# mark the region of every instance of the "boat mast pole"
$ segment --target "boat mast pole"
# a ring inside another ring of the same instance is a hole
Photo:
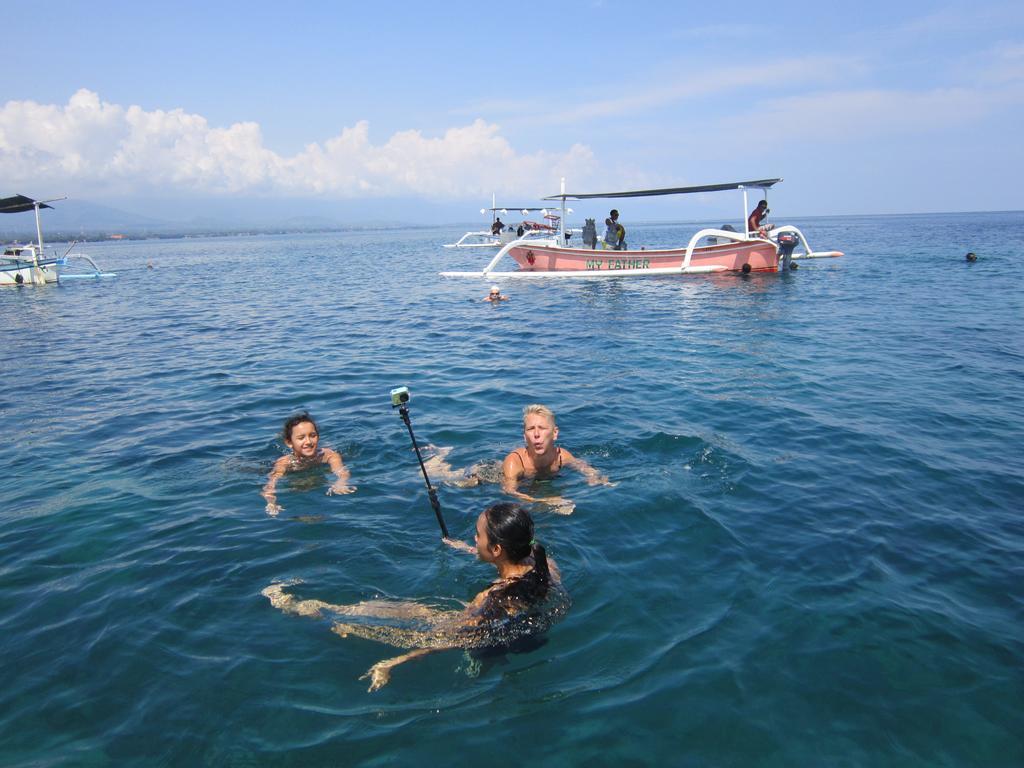
[[[33,256],[33,266],[31,270],[33,284],[45,285],[45,277],[42,272],[39,263],[43,256],[43,240],[40,217],[40,201],[33,201],[34,210],[37,230],[37,240],[38,248]]]
[[[747,216],[748,204],[747,189],[743,186],[743,209],[741,212],[741,219],[743,222],[745,235],[749,237],[750,233],[748,227],[748,220]]]
[[[566,206],[565,183],[565,177],[562,177],[560,186],[561,204],[561,217],[559,223],[559,244],[564,245],[566,241],[565,236]]]
[[[43,240],[40,217],[40,202],[34,200],[34,208],[37,231],[37,238],[39,250],[39,254],[41,255],[43,250]]]

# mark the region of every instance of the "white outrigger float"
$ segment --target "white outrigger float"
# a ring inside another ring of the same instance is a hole
[[[34,200],[23,195],[0,199],[0,213],[19,213],[34,210],[38,243],[22,245],[16,244],[4,247],[0,262],[0,286],[42,285],[58,283],[61,279],[115,277],[114,273],[104,273],[87,255],[70,253],[75,244],[71,244],[62,256],[45,257],[39,210],[43,208],[52,208],[48,203],[66,199],[62,197],[43,201]],[[74,258],[87,262],[92,268],[92,272],[60,274],[60,270]]]
[[[789,268],[791,260],[838,257],[844,255],[838,251],[813,251],[802,232],[794,226],[781,226],[769,231],[763,228],[753,232],[747,230],[748,190],[758,190],[763,194],[782,179],[768,179],[722,184],[621,192],[577,194],[566,193],[564,178],[560,194],[543,199],[561,201],[561,225],[556,236],[538,240],[517,239],[505,245],[481,272],[441,272],[443,277],[504,278],[546,278],[565,277],[588,278],[718,273],[723,272],[774,272]],[[704,228],[693,235],[685,247],[647,250],[598,249],[598,241],[593,230],[583,236],[587,247],[570,247],[564,233],[566,199],[575,200],[642,197],[714,192],[728,190],[743,190],[742,232],[724,228]],[[520,266],[517,271],[496,272],[497,265],[507,254]],[[804,251],[793,253],[798,243],[803,243]]]

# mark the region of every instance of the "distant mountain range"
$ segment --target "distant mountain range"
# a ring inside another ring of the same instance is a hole
[[[222,234],[244,232],[289,232],[346,229],[391,228],[472,220],[477,211],[467,204],[432,204],[417,200],[385,200],[377,199],[353,201],[236,199],[189,200],[141,198],[95,202],[77,198],[53,202],[52,209],[41,211],[44,238],[53,240],[106,238],[112,235],[123,235],[127,237],[172,236],[183,234]],[[0,240],[35,240],[35,221],[32,212],[0,216]]]
[[[167,198],[147,197],[113,198],[100,201],[74,196],[52,204],[52,210],[42,210],[43,237],[52,241],[103,239],[116,235],[132,238],[255,233],[277,233],[334,230],[395,228],[432,225],[479,229],[490,225],[490,213],[481,214],[480,209],[490,207],[490,200],[430,202],[421,199],[369,198],[348,200],[240,198]],[[645,200],[642,205],[637,203],[629,220],[634,225],[645,222],[680,221],[684,209],[679,204]],[[32,212],[0,215],[0,242],[35,240],[35,222]],[[584,217],[595,217],[600,221],[608,209],[608,201],[575,202],[576,212],[569,220],[581,224]],[[714,221],[718,217],[710,211],[697,209],[695,220]],[[507,223],[518,221],[521,215],[511,207],[503,217]],[[514,202],[520,205],[537,205],[541,202],[518,198]],[[30,190],[0,190],[5,195],[34,192]],[[730,221],[730,213],[724,213],[721,221]]]

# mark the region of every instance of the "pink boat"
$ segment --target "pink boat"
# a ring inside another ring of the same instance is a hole
[[[793,261],[801,259],[838,257],[844,255],[838,251],[813,251],[802,232],[794,226],[761,227],[756,231],[748,231],[746,217],[739,232],[730,227],[701,229],[691,237],[686,246],[666,249],[616,250],[608,244],[598,240],[593,219],[589,219],[583,230],[584,247],[569,246],[563,227],[551,238],[512,241],[505,245],[481,272],[443,272],[441,276],[494,278],[505,277],[608,277],[694,274],[724,272],[774,272],[796,266]],[[765,179],[745,182],[612,193],[565,194],[563,180],[561,194],[544,199],[561,201],[561,223],[566,221],[566,200],[637,197],[701,193],[729,190],[743,190],[743,212],[748,210],[747,190],[754,189],[766,197],[768,189],[782,179]],[[494,269],[505,256],[511,257],[519,267],[518,271],[498,272]],[[794,252],[801,242],[805,251]]]
[[[525,271],[601,271],[616,273],[667,269],[678,272],[687,260],[687,248],[656,250],[623,251],[560,247],[553,245],[536,244],[514,246],[506,253]],[[689,260],[689,272],[729,271],[760,272],[778,270],[779,250],[775,243],[765,239],[755,239],[750,241],[702,246],[694,249]]]

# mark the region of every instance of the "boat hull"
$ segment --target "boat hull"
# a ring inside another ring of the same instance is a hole
[[[577,272],[608,272],[661,269],[682,269],[686,258],[687,248],[659,250],[623,251],[566,248],[547,245],[524,245],[511,248],[508,253],[523,271],[552,272],[570,271]],[[751,272],[774,272],[778,270],[779,254],[775,244],[765,239],[695,247],[688,267],[698,271],[743,271],[746,264]]]
[[[0,261],[0,286],[12,286],[50,284],[58,282],[58,265],[53,260],[43,263],[37,267],[32,262],[18,261]]]

